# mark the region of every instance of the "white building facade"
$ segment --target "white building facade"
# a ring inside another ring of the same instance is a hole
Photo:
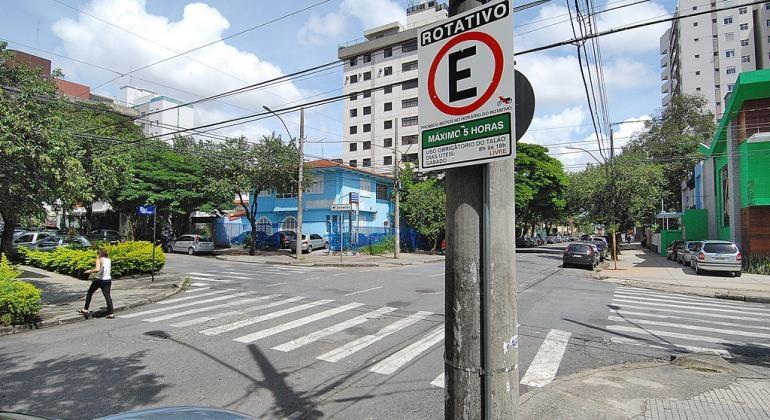
[[[418,87],[417,28],[444,19],[448,16],[446,4],[430,0],[407,7],[407,24],[403,26],[396,22],[368,30],[364,33],[365,39],[338,47],[338,56],[344,63],[343,93],[348,97],[344,102],[343,162],[354,167],[365,167],[377,171],[392,171],[394,163],[417,162],[418,152]]]
[[[124,85],[121,89],[121,103],[138,111],[142,117],[136,121],[141,127],[145,136],[163,136],[180,130],[194,127],[194,107],[189,105],[181,106],[184,102],[147,90]]]
[[[743,6],[748,0],[725,1],[721,0],[705,4],[699,0],[679,0],[676,13],[681,16],[730,6],[728,10],[708,13],[675,21],[660,39],[662,94],[662,106],[667,105],[673,96],[684,93],[703,96],[707,101],[707,107],[719,120],[725,105],[725,96],[731,92],[740,72],[770,68],[770,3]]]

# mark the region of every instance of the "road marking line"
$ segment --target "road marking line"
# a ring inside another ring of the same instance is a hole
[[[218,277],[218,275],[206,273],[193,272],[189,272],[188,275],[196,276],[209,277]]]
[[[255,293],[253,292],[242,292],[229,295],[221,296],[213,298],[206,299],[198,301],[189,302],[171,306],[148,310],[143,311],[126,315],[121,315],[121,318],[130,318],[148,315],[150,314],[170,311],[176,309],[196,305],[229,299]]]
[[[180,312],[172,313],[142,320],[148,322],[156,322],[184,316],[191,315],[216,309],[256,302],[262,300],[274,298],[281,295],[270,295],[268,296],[262,296],[254,298],[250,298],[233,301],[204,307],[196,308]]]
[[[293,297],[284,300],[239,310],[227,312],[201,317],[170,325],[172,327],[184,327],[196,325],[217,319],[227,317],[233,315],[240,315],[274,307],[298,301],[304,299],[304,297]]]
[[[683,349],[693,353],[712,353],[727,358],[733,358],[729,351],[722,349],[718,349],[695,346],[680,344],[668,343],[664,341],[652,339],[650,340],[640,340],[622,337],[611,337],[611,342],[617,344],[634,345],[670,351],[672,350]],[[647,342],[653,342],[659,344],[650,344]]]
[[[337,277],[335,276],[340,276],[350,274],[348,273],[344,272],[346,273],[338,273],[333,275],[333,276]]]
[[[632,298],[642,298],[640,297],[663,299],[677,303],[697,304],[702,305],[708,305],[746,310],[746,309],[751,310],[770,311],[767,306],[754,306],[748,305],[742,302],[734,301],[711,299],[696,298],[677,295],[651,294],[627,291],[616,290],[614,295]]]
[[[659,297],[663,298],[672,297],[679,299],[683,299],[695,301],[700,301],[708,303],[712,303],[722,305],[735,306],[743,308],[759,308],[761,309],[769,307],[765,304],[759,304],[750,302],[732,301],[726,299],[710,298],[701,296],[680,294],[668,294],[663,292],[649,291],[642,289],[620,288],[616,288],[616,291],[621,293],[642,295],[652,297]]]
[[[619,302],[632,303],[642,305],[661,307],[666,307],[684,309],[690,309],[707,310],[711,311],[720,312],[743,314],[747,314],[761,316],[770,318],[770,314],[759,313],[747,311],[739,310],[725,309],[717,308],[713,308],[695,307],[691,306],[660,303],[650,302],[641,302],[637,300],[621,298],[614,298],[613,303],[616,301]]]
[[[280,325],[245,335],[234,339],[234,341],[245,343],[249,343],[296,328],[300,327],[319,320],[333,316],[338,314],[365,305],[362,303],[350,303],[339,307],[331,309]]]
[[[445,373],[443,372],[435,378],[430,384],[436,387],[445,388]]]
[[[197,287],[197,289],[193,289],[188,291],[189,292],[205,290],[210,289],[210,287],[206,287],[211,285],[207,283],[201,283],[195,282],[197,283],[191,283],[190,285],[194,287]]]
[[[285,282],[281,282],[283,283],[276,283],[264,286],[265,287],[272,287],[282,285],[288,284]]]
[[[685,305],[689,305],[693,307],[701,307],[697,309],[709,309],[713,307],[724,308],[727,306],[720,303],[693,302],[686,299],[674,298],[663,298],[641,297],[629,294],[624,294],[616,291],[615,296],[620,298],[644,300],[644,301],[663,302],[676,303]],[[770,309],[754,308],[755,307],[749,308],[737,307],[729,306],[733,308],[733,312],[747,312],[746,309],[750,309],[759,312],[754,312],[754,314],[770,316]]]
[[[619,307],[622,311],[625,308],[637,309],[657,312],[678,313],[711,317],[721,318],[759,322],[767,322],[766,319],[738,316],[734,315],[718,314],[685,310],[681,310],[660,308],[652,308],[644,306],[639,306],[623,304],[619,304],[615,305],[613,301],[613,305]]]
[[[431,331],[419,340],[413,343],[376,364],[368,370],[372,372],[382,374],[391,374],[398,370],[419,355],[444,340],[444,335],[445,327],[442,325]]]
[[[313,278],[302,279],[306,281],[315,280],[321,279],[321,277],[311,277]]]
[[[221,271],[220,273],[226,274],[237,275],[248,276],[254,274],[253,272],[247,272],[229,271]]]
[[[543,342],[534,358],[520,382],[521,384],[533,387],[542,387],[552,382],[555,377],[571,336],[571,333],[555,329],[551,329]]]
[[[374,334],[363,336],[357,339],[317,357],[317,359],[329,362],[336,362],[353,354],[360,350],[365,348],[383,339],[388,336],[405,328],[423,319],[432,314],[431,312],[421,311],[406,317],[384,327]]]
[[[758,346],[766,348],[770,348],[770,344],[754,343],[749,343],[724,339],[707,336],[703,336],[658,330],[650,330],[637,327],[631,327],[619,325],[612,325],[605,327],[610,331],[629,332],[646,335],[667,337],[676,338],[693,341],[696,341],[733,346]]]
[[[634,323],[682,329],[699,331],[712,332],[730,335],[737,335],[749,337],[761,338],[770,339],[770,334],[746,331],[733,330],[729,329],[723,329],[701,326],[674,323],[641,319],[637,318],[625,318],[612,315],[608,317],[608,321],[621,322],[632,324]]]
[[[351,319],[318,331],[277,346],[272,349],[285,352],[292,351],[309,344],[352,327],[366,322],[372,319],[377,318],[393,311],[397,309],[390,307],[384,307],[378,309]]]
[[[770,327],[760,326],[751,326],[751,325],[717,321],[704,320],[704,319],[671,315],[651,314],[651,313],[620,310],[613,309],[612,311],[616,313],[620,316],[624,314],[635,316],[639,316],[646,317],[664,319],[676,319],[718,325],[743,328],[757,329],[770,330]]]
[[[233,289],[223,289],[219,290],[216,290],[209,292],[192,295],[188,296],[161,301],[157,302],[157,303],[162,305],[195,299],[207,296],[225,293],[233,291]]]
[[[219,283],[230,283],[234,282],[232,280],[214,279],[206,277],[190,277],[191,280],[203,281]]]
[[[374,287],[369,289],[353,292],[343,295],[345,296],[350,296],[375,290],[383,288],[383,286],[378,286],[380,287]]]
[[[212,336],[255,324],[289,314],[311,308],[317,306],[326,304],[335,301],[331,299],[325,299],[305,304],[275,312],[226,324],[200,331],[201,334]]]
[[[429,278],[440,277],[444,277],[445,275],[445,273],[439,273],[437,274],[433,274],[435,275],[426,276]]]

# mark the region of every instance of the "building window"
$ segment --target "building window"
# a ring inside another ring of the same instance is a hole
[[[694,57],[696,59],[697,59],[701,56],[699,54],[695,54]]]
[[[741,40],[741,46],[748,46],[749,44],[749,40],[747,39],[745,40]]]
[[[728,92],[732,92],[734,89],[734,84],[728,84]]]
[[[717,23],[717,20],[715,19],[711,19],[711,23]]]
[[[693,27],[697,27],[698,26],[698,22],[696,21],[697,22],[693,22]]]
[[[692,9],[693,11],[697,10],[697,6],[693,6]]]
[[[353,108],[349,110],[350,116],[351,118],[356,117],[357,117],[357,108]]]
[[[363,98],[370,98],[371,96],[371,90],[367,90],[363,92]]]
[[[402,90],[406,90],[413,89],[418,87],[418,80],[416,79],[413,79],[402,82]]]
[[[386,184],[382,184],[378,183],[376,185],[376,199],[379,200],[387,200],[389,199],[388,188]]]
[[[402,72],[417,70],[418,66],[418,61],[416,60],[414,61],[407,62],[402,64]]]
[[[371,167],[371,159],[369,158],[364,158],[362,162],[363,163],[363,167]]]
[[[743,63],[747,63],[751,62],[751,57],[748,55],[744,55],[746,56],[742,56],[741,60]]]
[[[731,24],[733,23],[733,19],[732,16],[728,16],[723,19],[723,23],[726,24]]]
[[[402,127],[413,126],[417,125],[418,123],[418,116],[412,116],[410,117],[405,117],[401,119],[402,125]]]
[[[367,63],[371,62],[371,57],[372,59],[371,53],[367,53],[363,55],[363,63]]]
[[[323,179],[323,175],[318,176],[318,174],[314,179],[312,184],[309,190],[308,191],[309,194],[322,194],[323,192],[324,183]]]
[[[402,109],[414,107],[418,107],[418,98],[408,98],[410,99],[406,99],[402,100]]]
[[[361,197],[371,197],[371,185],[369,181],[365,180],[361,180],[359,188]]]
[[[356,125],[352,125],[351,127],[350,125],[349,132],[351,134],[357,134],[357,127]]]
[[[725,53],[725,57],[728,58],[734,57],[735,55],[735,51],[733,50],[727,50]]]
[[[770,3],[765,3],[765,8],[766,10],[770,10]]]
[[[770,43],[770,36],[768,36],[768,43]]]
[[[392,56],[392,47],[386,47],[383,52],[383,56],[384,58],[388,58]]]
[[[700,75],[700,71],[696,71],[695,74],[696,75]]]
[[[291,216],[287,216],[287,217],[283,219],[283,221],[281,225],[281,230],[285,230],[292,231],[296,232],[297,228],[297,221],[295,217]]]
[[[354,142],[349,145],[349,151],[353,152],[357,151],[357,144],[358,143]]]
[[[713,56],[716,57],[718,56],[718,51],[714,51]]]
[[[402,162],[407,163],[417,163],[418,161],[418,155],[417,153],[413,153],[411,154],[406,154],[402,156]]]
[[[734,67],[727,67],[726,72],[726,74],[735,74],[736,72],[736,68]]]
[[[383,164],[386,165],[392,165],[392,156],[384,156],[383,160]]]
[[[371,148],[371,141],[364,141],[363,144],[363,150],[370,150]]]
[[[392,111],[392,102],[385,102],[383,108],[385,112]]]
[[[256,231],[264,233],[268,236],[271,236],[273,233],[272,224],[268,218],[263,216],[257,220],[256,225]]]
[[[747,7],[740,7],[738,10],[740,15],[747,14]]]
[[[733,41],[735,37],[734,36],[734,32],[726,32],[728,33],[724,33],[724,40],[727,41]]]
[[[357,160],[355,159],[353,159],[349,161],[349,166],[353,167],[357,167]]]
[[[391,148],[392,146],[392,138],[385,138],[383,141],[383,147],[387,148]]]
[[[350,76],[350,83],[357,83],[358,81],[358,75],[355,74]]]
[[[363,124],[363,132],[366,133],[371,131],[371,124],[369,123],[365,124]]]
[[[389,66],[384,68],[384,76],[389,76],[393,74],[392,66]]]
[[[388,94],[392,93],[393,86],[392,85],[388,85],[384,87],[383,92],[384,94]]]
[[[766,24],[768,24],[766,25],[770,27],[770,20],[767,20]]]
[[[385,119],[383,128],[387,130],[388,129],[392,129],[392,120],[386,120]]]
[[[350,67],[356,66],[357,64],[357,58],[355,57],[351,58],[350,57],[349,63]]]
[[[402,136],[401,143],[401,145],[406,145],[417,144],[418,137],[415,133],[415,135],[412,135]]]
[[[363,80],[366,81],[371,80],[371,72],[369,71],[363,73]]]
[[[371,106],[364,106],[363,109],[363,115],[370,115],[371,113]]]
[[[349,100],[352,101],[353,101],[357,100],[358,93],[352,93],[351,95],[350,93]]]
[[[743,23],[739,25],[740,30],[748,30],[748,25],[747,23]]]
[[[402,52],[405,53],[412,52],[417,50],[417,40],[415,39],[402,44]]]
[[[696,89],[697,92],[700,92],[701,90],[700,86],[699,88],[698,86]]]
[[[699,42],[699,38],[694,38],[694,42]]]

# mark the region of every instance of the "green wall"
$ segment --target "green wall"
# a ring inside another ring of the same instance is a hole
[[[708,239],[708,213],[706,209],[687,209],[683,214],[682,219],[684,239],[690,241],[704,240]]]
[[[741,174],[741,208],[755,206],[770,205],[770,142],[753,143],[743,142],[739,147]]]
[[[661,236],[661,247],[659,250],[660,255],[666,256],[666,248],[675,240],[682,240],[682,230],[662,230],[660,234]]]

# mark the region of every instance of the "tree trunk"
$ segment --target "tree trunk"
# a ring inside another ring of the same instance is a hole
[[[249,250],[249,254],[250,256],[254,256],[255,255],[256,243],[256,222],[254,217],[251,214],[247,216],[247,217],[251,226],[251,231],[250,236],[251,238],[251,242]]]
[[[11,249],[13,238],[13,232],[16,226],[16,220],[11,219],[3,215],[4,226],[2,234],[2,246],[0,249],[0,260],[2,257],[2,255],[11,255]]]

